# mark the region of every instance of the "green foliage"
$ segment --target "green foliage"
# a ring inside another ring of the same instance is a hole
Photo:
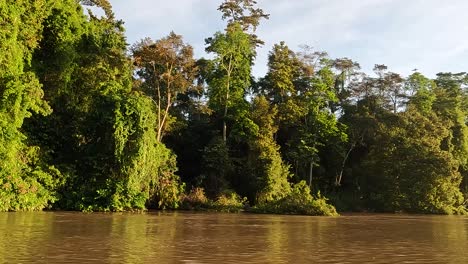
[[[310,190],[305,181],[302,181],[294,185],[291,191],[288,195],[281,199],[270,202],[260,204],[252,209],[253,212],[281,214],[292,214],[313,215],[336,216],[338,215],[335,208],[326,202],[328,201],[319,192],[315,198],[310,194]]]
[[[112,202],[110,206],[114,210],[122,210],[134,208],[143,209],[150,198],[150,206],[158,208],[177,208],[180,194],[183,190],[183,185],[180,184],[178,176],[175,175],[176,163],[174,154],[162,144],[157,142],[155,130],[155,118],[153,114],[153,104],[151,100],[136,94],[132,96],[125,96],[114,111],[115,118],[111,123],[114,129],[115,155],[118,165],[111,180],[115,181],[118,187],[112,194]]]
[[[343,163],[344,184],[335,188],[339,193],[334,197],[359,197],[359,207],[366,206],[368,210],[385,211],[399,211],[425,213],[459,214],[465,212],[464,198],[461,192],[463,159],[455,149],[463,150],[463,136],[455,144],[453,135],[463,135],[463,133],[454,132],[453,125],[461,115],[457,107],[459,100],[455,94],[460,94],[460,80],[449,74],[442,74],[435,82],[416,72],[407,78],[404,87],[401,86],[401,77],[387,71],[385,65],[376,65],[377,78],[364,77],[349,86],[359,100],[354,104],[345,105],[342,120],[348,127],[351,145],[347,164]],[[346,202],[338,199],[338,203]],[[402,89],[406,90],[402,96]]]
[[[295,54],[286,46],[284,42],[279,43],[281,44],[275,44],[269,56],[269,71],[264,79],[271,85],[272,91],[271,90],[272,96],[279,98],[273,100],[277,102],[282,102],[287,95],[295,92],[294,82],[295,74],[297,74],[299,63],[295,61],[296,59]]]
[[[160,145],[159,149],[157,149],[159,156],[158,180],[153,188],[154,188],[154,192],[152,200],[157,201],[157,207],[162,209],[171,208],[173,209],[178,208],[180,200],[180,194],[184,192],[185,185],[180,182],[180,178],[175,174],[176,166],[176,158],[174,154],[168,149],[164,145]]]
[[[234,24],[239,24],[244,32],[250,32],[250,41],[252,46],[258,46],[264,44],[254,33],[259,25],[260,19],[269,19],[269,14],[264,13],[262,9],[254,7],[258,3],[253,0],[225,0],[217,9],[222,12],[222,19],[228,21],[228,27]]]
[[[244,30],[248,30],[251,26],[254,32],[259,24],[261,18],[268,19],[269,15],[264,13],[260,8],[255,8],[256,1],[250,0],[226,0],[219,6],[218,10],[223,13],[222,18],[227,19],[229,24],[238,23],[242,26]]]
[[[49,207],[49,204],[57,200],[59,197],[55,190],[63,184],[63,175],[54,167],[43,163],[40,159],[39,147],[30,147],[22,150],[21,159],[10,163],[15,165],[11,166],[10,164],[2,163],[2,169],[0,173],[0,184],[2,187],[0,190],[0,211],[42,210]],[[8,175],[3,173],[10,171]]]
[[[177,208],[180,194],[184,189],[175,173],[176,167],[174,154],[156,139],[155,118],[153,114],[154,105],[151,99],[135,93],[121,96],[106,96],[99,98],[98,103],[93,109],[99,109],[91,119],[97,127],[90,131],[93,139],[99,140],[100,144],[92,143],[81,146],[85,156],[81,161],[81,165],[76,165],[80,170],[75,176],[71,178],[62,192],[64,197],[59,205],[63,208],[91,211],[104,211],[143,210],[148,206],[158,208]]]
[[[231,190],[226,190],[221,193],[213,200],[208,199],[205,195],[203,188],[196,187],[191,190],[188,194],[184,194],[181,199],[182,203],[181,208],[187,210],[201,210],[223,212],[238,212],[242,210],[245,206],[247,202],[247,198],[242,198],[236,193]]]
[[[199,187],[194,187],[196,188],[192,188],[188,194],[182,194],[181,201],[181,209],[198,210],[202,210],[202,208],[207,207],[208,203],[209,203],[209,199],[206,197],[204,189]]]
[[[461,73],[439,73],[435,80],[436,86],[434,90],[436,97],[433,105],[433,109],[441,119],[445,121],[449,129],[449,133],[443,142],[442,149],[449,151],[458,162],[458,171],[462,174],[463,180],[461,188],[465,195],[465,199],[468,199],[468,168],[468,94],[467,90],[468,80],[468,74],[463,72]]]
[[[346,141],[347,137],[344,131],[344,127],[338,122],[334,114],[330,111],[329,106],[338,101],[334,90],[335,77],[330,67],[330,63],[325,54],[320,52],[311,52],[307,50],[301,53],[296,53],[290,50],[283,42],[274,46],[270,54],[268,63],[269,71],[265,77],[260,83],[260,92],[266,95],[272,104],[276,106],[279,112],[276,121],[279,128],[277,136],[282,142],[283,155],[293,167],[298,179],[308,179],[311,186],[312,182],[313,168],[319,165],[320,148],[328,142],[335,142]]]
[[[433,104],[433,110],[441,119],[446,121],[449,125],[449,134],[445,140],[443,148],[451,152],[460,163],[460,166],[466,168],[468,165],[468,131],[467,120],[468,115],[466,89],[466,85],[468,85],[468,74],[464,73],[459,73],[455,74],[449,73],[440,73],[435,81],[437,85],[433,92],[436,94],[436,99]]]
[[[243,209],[246,203],[247,203],[247,199],[246,198],[242,198],[238,194],[231,190],[225,190],[219,195],[218,196],[212,204],[211,207],[212,208],[217,211],[224,212],[237,212]]]
[[[294,52],[283,42],[274,46],[269,55],[267,75],[256,82],[251,73],[256,47],[262,43],[254,33],[261,19],[269,17],[251,0],[226,0],[218,7],[228,27],[207,40],[206,51],[214,55],[212,60],[194,60],[192,47],[182,41],[182,37],[173,33],[157,41],[146,39],[134,46],[129,57],[122,21],[116,19],[109,0],[4,1],[0,5],[0,211],[63,209],[90,211],[112,211],[177,208],[224,211],[239,211],[247,207],[247,196],[254,212],[320,215],[336,215],[336,211],[321,194],[311,195],[310,189],[323,192],[341,207],[362,210],[448,214],[463,214],[467,212],[468,184],[468,75],[464,73],[439,73],[433,81],[417,72],[405,78],[382,65],[375,65],[373,77],[357,72],[359,65],[347,58],[330,59],[325,52],[313,51],[306,46],[302,52]],[[104,17],[83,13],[84,5],[103,9]],[[185,185],[177,174],[179,166],[182,178],[191,186],[202,186],[185,194]]]
[[[28,145],[27,139],[21,129],[25,120],[33,114],[47,115],[51,112],[49,106],[43,99],[44,91],[35,73],[31,71],[31,65],[32,51],[36,48],[41,37],[42,24],[47,12],[44,1],[17,1],[13,3],[7,2],[0,2],[0,46],[0,181],[0,211],[17,210],[39,210],[47,207],[50,202],[56,199],[55,189],[58,185],[60,174],[55,168],[44,163],[40,156],[40,151],[36,146]]]
[[[115,211],[144,209],[146,205],[162,208],[177,208],[183,185],[175,174],[176,168],[175,155],[163,145],[156,141],[154,110],[153,100],[143,95],[131,92],[131,65],[126,53],[126,44],[121,21],[116,21],[108,1],[92,1],[88,3],[103,8],[106,15],[98,18],[91,13],[87,18],[83,13],[81,7],[76,1],[64,0],[47,3],[37,1],[33,4],[17,2],[18,6],[10,9],[17,12],[29,7],[34,11],[28,21],[21,22],[21,26],[30,25],[31,31],[22,32],[30,37],[20,36],[26,43],[24,49],[16,50],[18,59],[7,61],[17,63],[15,76],[2,75],[1,83],[4,94],[0,109],[8,106],[9,113],[1,109],[0,113],[3,135],[0,140],[11,142],[0,147],[1,162],[0,179],[6,188],[1,192],[2,202],[1,210],[37,210],[54,203],[54,207],[63,209]],[[41,148],[23,145],[27,138],[31,144],[37,144]],[[48,100],[53,110],[44,102],[42,96]],[[20,127],[27,135],[19,133]],[[24,68],[32,71],[22,73]],[[41,82],[46,89],[41,91]],[[21,44],[12,45],[21,48]],[[26,117],[32,118],[23,122]],[[43,114],[51,114],[44,118]]]
[[[217,32],[208,42],[209,46],[206,48],[207,52],[214,53],[216,57],[214,58],[215,66],[215,71],[209,81],[211,89],[209,94],[213,109],[224,109],[224,105],[232,106],[236,102],[243,99],[244,92],[250,86],[250,79],[251,65],[253,57],[253,49],[250,47],[248,35],[244,33],[238,24],[234,24],[227,28],[225,33]],[[226,92],[230,95],[226,99]],[[215,106],[220,105],[219,108]]]
[[[220,193],[224,190],[229,188],[229,179],[232,174],[233,170],[233,164],[230,158],[228,149],[226,144],[220,137],[216,137],[204,148],[203,159],[204,163],[203,168],[205,174],[200,177],[202,177],[201,181],[207,192],[210,197],[213,197]]]
[[[279,150],[279,147],[274,140],[273,136],[277,129],[274,123],[277,113],[276,107],[270,107],[267,100],[263,97],[257,97],[253,100],[252,111],[252,119],[259,128],[257,135],[250,140],[249,165],[251,175],[250,184],[252,189],[255,193],[255,202],[268,202],[280,199],[290,192],[290,186],[288,182],[289,174],[289,166],[283,163]]]
[[[424,76],[417,72],[408,77],[406,84],[406,88],[412,95],[409,101],[409,107],[414,107],[420,112],[424,114],[428,114],[432,111],[432,106],[436,98],[436,96],[433,91],[435,87],[435,83]]]
[[[248,116],[248,104],[244,97],[251,81],[251,67],[254,54],[254,50],[251,46],[249,37],[241,28],[239,24],[235,23],[227,28],[225,34],[218,32],[213,37],[207,40],[208,47],[206,48],[207,52],[214,53],[215,55],[213,71],[207,80],[209,85],[208,90],[209,102],[209,106],[223,122],[223,140],[227,141],[227,122],[233,123],[233,130],[237,132],[234,136],[244,136],[251,128],[251,122],[245,118]]]
[[[376,207],[382,210],[427,213],[438,213],[451,214],[464,212],[462,205],[464,200],[459,188],[461,177],[457,169],[457,160],[447,151],[439,149],[444,138],[448,133],[444,123],[440,122],[433,114],[431,118],[421,116],[418,112],[410,111],[399,116],[387,123],[382,123],[378,133],[377,144],[373,146],[366,162],[366,166],[369,171],[371,177],[370,201],[376,203]]]

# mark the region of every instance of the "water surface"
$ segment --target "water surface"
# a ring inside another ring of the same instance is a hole
[[[285,216],[242,214],[190,213],[181,212],[169,213],[124,214],[89,214],[62,212],[37,212],[33,213],[0,213],[0,263],[296,263],[468,263],[468,217],[453,216],[364,215],[352,215],[337,217]]]

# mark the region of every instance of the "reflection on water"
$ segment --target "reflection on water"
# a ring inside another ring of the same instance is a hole
[[[468,218],[452,216],[363,215],[345,216],[335,218],[321,217],[199,213],[97,214],[88,214],[61,212],[43,212],[39,213],[0,213],[0,263],[205,263],[398,263],[468,263]]]

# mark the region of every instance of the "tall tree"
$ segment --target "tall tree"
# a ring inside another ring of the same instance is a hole
[[[240,24],[233,24],[227,28],[225,33],[216,33],[206,50],[207,52],[215,54],[214,62],[215,66],[214,71],[208,81],[209,87],[208,93],[210,108],[221,115],[222,123],[222,138],[226,143],[227,137],[227,124],[228,118],[232,120],[239,125],[245,115],[247,103],[245,99],[246,90],[249,88],[251,81],[251,63],[254,55],[254,51],[250,44],[249,37],[242,29]]]
[[[228,27],[235,24],[239,24],[244,32],[248,33],[251,39],[251,44],[255,46],[262,45],[265,43],[255,35],[255,32],[260,23],[260,19],[268,19],[270,15],[265,13],[262,9],[256,7],[257,2],[253,0],[226,0],[219,6],[218,10],[222,12],[222,19],[228,21]]]
[[[351,96],[350,85],[355,79],[359,74],[360,67],[359,63],[355,62],[350,59],[345,57],[346,58],[339,58],[332,61],[332,68],[336,71],[335,82],[335,94],[337,95],[338,101],[337,103],[331,103],[330,106],[332,112],[335,113],[339,110],[341,110],[341,115],[345,104],[349,104],[350,96]]]
[[[312,184],[313,167],[318,164],[318,158],[319,146],[323,145],[332,139],[338,142],[348,140],[341,125],[334,114],[329,111],[329,103],[337,101],[333,88],[334,83],[332,70],[327,66],[325,66],[318,71],[316,76],[312,78],[310,87],[304,95],[305,105],[307,108],[307,114],[304,116],[303,127],[299,130],[300,134],[298,144],[294,148],[297,149],[293,152],[304,162],[308,159],[309,167],[309,173],[308,181],[310,187]]]
[[[140,84],[138,88],[154,99],[157,107],[157,141],[161,142],[163,136],[169,126],[170,112],[172,106],[177,103],[177,98],[179,94],[183,94],[193,88],[197,69],[195,60],[193,57],[193,48],[189,45],[183,42],[182,37],[171,32],[168,36],[157,41],[153,41],[150,39],[145,39],[133,46],[132,50],[135,64],[137,68],[137,73],[140,78]]]
[[[283,42],[278,43],[280,44],[275,44],[269,54],[268,61],[268,71],[265,77],[260,83],[261,93],[265,95],[272,103],[277,104],[284,103],[287,99],[292,97],[296,92],[295,82],[299,74],[300,68],[300,64],[296,54]]]
[[[274,140],[274,135],[278,128],[276,124],[277,106],[271,106],[264,96],[253,98],[252,111],[252,119],[258,127],[257,133],[249,141],[249,157],[248,161],[250,172],[250,186],[255,194],[253,198],[256,203],[265,203],[279,200],[289,194],[290,190],[290,186],[288,179],[290,175],[289,166],[283,162],[279,151],[279,147]],[[252,193],[250,196],[252,200]]]
[[[419,72],[415,72],[406,79],[405,86],[405,90],[407,91],[409,98],[408,103],[411,107],[415,107],[419,112],[424,114],[428,114],[432,111],[432,107],[436,97],[434,90],[437,87],[434,81],[429,79],[420,73]]]

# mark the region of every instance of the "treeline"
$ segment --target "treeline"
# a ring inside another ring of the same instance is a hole
[[[362,211],[461,214],[467,211],[468,185],[468,73],[441,73],[433,80],[416,71],[408,77],[389,71],[385,65],[376,65],[372,76],[360,72],[359,64],[347,58],[332,59],[325,53],[307,47],[295,52],[283,42],[275,44],[269,55],[267,75],[257,80],[250,72],[262,39],[254,33],[261,22],[269,17],[253,0],[225,0],[218,8],[226,22],[226,29],[206,38],[206,50],[214,59],[194,58],[192,47],[174,32],[159,40],[145,39],[128,47],[122,21],[116,19],[108,0],[6,0],[0,3],[0,211],[56,209],[63,210],[108,211],[137,210],[148,208],[236,210],[243,208],[256,212],[316,214],[334,215],[337,211]],[[87,6],[102,8],[104,16],[84,12]]]

